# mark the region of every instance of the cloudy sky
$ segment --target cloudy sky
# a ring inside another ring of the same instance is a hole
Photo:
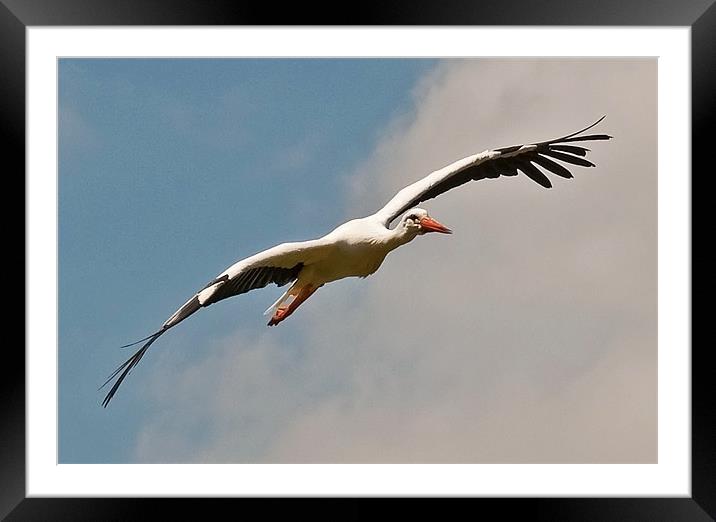
[[[657,248],[656,60],[473,60],[61,60],[59,88],[59,445],[61,462],[120,462],[613,463],[657,462]],[[278,328],[267,328],[263,311],[284,291],[273,286],[204,309],[158,340],[105,411],[97,387],[132,352],[118,347],[153,332],[190,295],[234,261],[281,242],[319,237],[346,219],[371,214],[403,186],[455,160],[485,149],[553,138],[576,130],[607,114],[597,130],[616,138],[591,145],[595,169],[574,168],[574,180],[555,179],[550,191],[521,176],[466,185],[424,205],[433,216],[454,230],[453,236],[427,235],[392,253],[377,273],[364,280],[343,280],[324,287]]]

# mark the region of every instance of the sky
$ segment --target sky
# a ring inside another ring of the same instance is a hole
[[[59,453],[60,463],[276,462],[404,463],[567,463],[657,462],[657,248],[656,59],[466,60],[62,59],[59,63]],[[390,254],[376,275],[327,284],[277,328],[267,328],[263,311],[284,291],[272,285],[202,310],[163,336],[130,375],[106,410],[100,406],[104,393],[97,390],[109,373],[132,353],[119,347],[155,331],[187,298],[235,261],[281,242],[317,238],[344,221],[376,212],[398,189],[455,160],[486,149],[548,139],[576,131],[606,114],[597,131],[614,135],[614,140],[591,144],[594,169],[573,168],[574,180],[555,179],[550,191],[521,176],[468,184],[422,205],[455,234],[423,236]]]

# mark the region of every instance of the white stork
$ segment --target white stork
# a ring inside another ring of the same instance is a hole
[[[289,288],[265,313],[272,313],[268,326],[277,325],[288,317],[307,299],[324,284],[348,277],[365,277],[375,272],[391,251],[428,232],[451,233],[449,229],[431,217],[428,212],[417,205],[470,181],[517,175],[519,171],[543,187],[551,188],[551,181],[538,167],[563,178],[573,178],[569,170],[554,160],[581,167],[595,167],[585,157],[589,149],[571,143],[611,139],[607,134],[582,134],[603,120],[604,116],[590,126],[569,135],[551,140],[490,150],[461,159],[400,190],[382,209],[370,216],[346,222],[319,239],[281,244],[237,262],[213,279],[186,302],[152,335],[124,347],[146,342],[143,346],[112,373],[102,387],[118,377],[101,404],[106,407],[127,375],[139,362],[150,346],[163,334],[199,310],[224,299],[264,287],[271,283],[281,286],[292,283]],[[400,221],[392,230],[389,224],[402,215]]]

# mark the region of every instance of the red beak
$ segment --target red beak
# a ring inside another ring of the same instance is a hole
[[[420,224],[423,230],[427,232],[437,232],[447,234],[451,234],[453,230],[451,230],[432,218],[430,217],[425,217],[420,220]]]

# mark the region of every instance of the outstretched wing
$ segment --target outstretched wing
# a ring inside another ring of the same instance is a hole
[[[144,342],[144,345],[112,373],[102,387],[117,378],[101,404],[106,407],[127,375],[139,362],[151,345],[165,332],[202,308],[227,298],[264,287],[271,283],[282,286],[296,279],[304,266],[321,259],[331,246],[317,240],[302,242],[284,243],[237,262],[212,280],[185,303],[164,323],[160,329],[149,336],[125,347]]]
[[[301,242],[285,243],[259,253],[236,263],[220,274],[194,295],[167,320],[164,326],[168,328],[177,324],[200,308],[205,307],[224,299],[245,293],[251,290],[262,288],[271,283],[282,286],[296,279],[304,265],[315,261],[325,254],[329,246],[319,240]]]
[[[403,213],[423,202],[470,181],[505,176],[514,176],[521,172],[545,188],[551,188],[551,182],[541,169],[564,178],[572,178],[570,171],[558,161],[577,166],[594,167],[594,164],[584,158],[590,149],[570,143],[587,141],[608,140],[612,137],[604,134],[581,135],[604,120],[604,116],[593,124],[581,130],[563,137],[532,144],[520,145],[490,150],[461,159],[402,189],[376,214],[386,226]]]

